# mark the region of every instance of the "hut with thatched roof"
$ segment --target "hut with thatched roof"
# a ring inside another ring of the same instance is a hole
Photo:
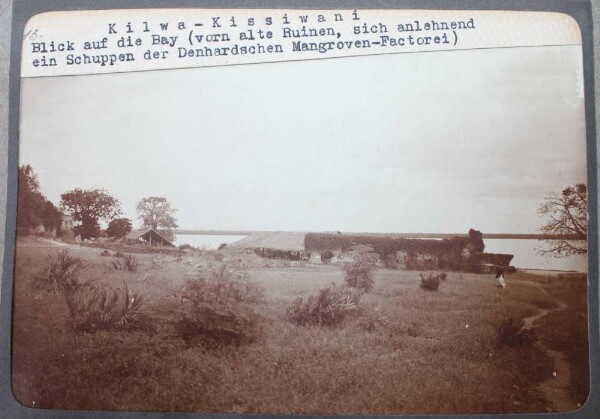
[[[141,244],[154,246],[158,246],[175,247],[174,244],[152,228],[147,228],[149,229],[135,230],[124,236],[122,240],[123,242],[131,244]]]

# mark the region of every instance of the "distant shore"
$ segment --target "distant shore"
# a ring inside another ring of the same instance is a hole
[[[269,231],[247,230],[181,230],[176,230],[174,234],[189,235],[225,235],[248,236],[253,236],[277,233],[283,233],[306,234],[310,231]],[[441,239],[455,237],[464,237],[468,234],[460,233],[384,233],[362,232],[339,232],[342,234],[359,234],[381,236],[388,236],[410,238],[418,238]],[[518,239],[539,240],[562,239],[569,237],[547,235],[527,233],[483,233],[483,239]]]

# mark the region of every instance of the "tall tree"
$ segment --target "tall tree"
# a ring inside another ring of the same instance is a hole
[[[43,224],[48,230],[53,228],[59,233],[62,217],[61,213],[40,191],[38,178],[33,168],[29,165],[23,165],[19,167],[18,190],[17,226],[25,231]]]
[[[155,229],[165,236],[165,237],[170,240],[174,237],[173,232],[178,226],[177,221],[174,215],[177,210],[173,208],[166,198],[153,196],[142,199],[138,202],[137,207],[138,217],[144,226]]]
[[[126,218],[116,218],[111,220],[107,228],[106,232],[108,237],[115,238],[120,238],[126,235],[132,231],[132,223],[130,219]]]
[[[96,238],[100,233],[100,228],[99,221],[103,220],[107,221],[117,216],[121,213],[120,204],[119,200],[111,196],[104,189],[96,189],[84,190],[77,188],[61,195],[61,206],[71,214],[74,220],[82,223],[74,229],[75,234],[80,235],[82,239]]]
[[[42,195],[39,190],[39,182],[36,174],[30,165],[24,165],[19,167],[18,188],[18,201],[17,226],[26,229],[34,227],[38,225],[40,221],[40,213],[44,200]]]
[[[557,257],[567,257],[573,255],[587,253],[587,223],[588,219],[587,206],[587,188],[585,184],[578,184],[564,188],[560,194],[552,193],[545,197],[544,202],[538,207],[538,212],[548,220],[539,230],[549,237],[545,240],[548,246],[539,250],[541,254]]]

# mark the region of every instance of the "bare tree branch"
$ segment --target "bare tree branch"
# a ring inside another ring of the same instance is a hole
[[[538,209],[538,213],[547,218],[547,222],[539,228],[544,235],[552,236],[545,240],[547,247],[538,250],[538,253],[555,257],[564,257],[587,253],[587,188],[585,184],[578,184],[564,188],[560,195],[553,193],[548,195]]]

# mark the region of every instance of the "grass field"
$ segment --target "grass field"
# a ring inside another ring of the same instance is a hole
[[[498,290],[492,275],[450,272],[437,293],[421,290],[419,272],[377,269],[374,289],[362,298],[362,311],[336,327],[298,326],[288,322],[285,311],[295,298],[312,295],[320,288],[344,282],[341,266],[266,260],[234,248],[217,251],[193,251],[178,258],[172,255],[136,254],[140,266],[133,272],[110,269],[115,256],[100,256],[102,249],[59,245],[32,239],[18,240],[14,292],[13,365],[13,392],[24,406],[44,408],[303,414],[489,413],[542,412],[557,409],[538,387],[553,376],[554,365],[544,348],[564,351],[574,377],[565,391],[581,405],[587,397],[587,319],[585,278],[530,275],[518,272],[507,277],[508,288]],[[178,299],[186,280],[196,277],[200,268],[226,264],[231,274],[241,276],[263,290],[264,297],[252,306],[260,318],[261,332],[256,341],[246,345],[215,348],[180,339],[173,330]],[[64,249],[89,263],[81,277],[112,289],[124,285],[146,296],[144,310],[153,326],[151,331],[101,331],[92,334],[73,331],[69,325],[66,305],[59,293],[40,287],[39,270]],[[535,324],[540,343],[517,349],[497,346],[498,325],[507,318],[521,319],[555,307],[557,299],[569,305],[566,310],[552,311]]]

